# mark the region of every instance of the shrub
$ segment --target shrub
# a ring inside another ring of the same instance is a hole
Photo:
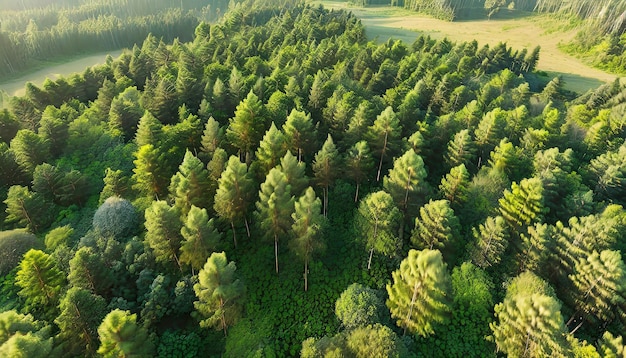
[[[24,253],[33,248],[40,248],[41,244],[36,237],[36,236],[21,229],[15,229],[17,230],[4,231],[0,232],[0,275],[5,275],[18,265],[21,260]]]
[[[122,238],[132,236],[137,230],[139,222],[137,211],[129,201],[116,197],[110,197],[101,205],[95,213],[93,219],[93,228],[101,234],[105,236],[112,236],[116,238]]]

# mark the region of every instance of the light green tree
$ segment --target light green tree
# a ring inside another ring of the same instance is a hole
[[[344,328],[351,329],[381,322],[385,309],[384,300],[381,292],[354,282],[345,289],[335,303],[335,314]]]
[[[311,187],[308,187],[304,194],[295,203],[295,209],[292,215],[293,223],[291,227],[292,238],[290,242],[290,247],[300,259],[304,260],[304,273],[305,291],[308,291],[308,284],[309,262],[315,253],[324,249],[325,245],[321,234],[326,220],[321,211],[321,202]]]
[[[476,149],[468,129],[463,129],[455,134],[453,139],[448,143],[447,152],[445,155],[445,160],[450,167],[456,167],[462,164],[469,166],[471,165],[476,153]]]
[[[410,148],[404,155],[395,160],[393,168],[389,170],[389,174],[383,178],[383,187],[393,198],[396,205],[406,218],[414,216],[419,208],[425,201],[428,188],[425,180],[427,175],[424,165],[423,159]]]
[[[401,242],[398,237],[397,233],[400,223],[401,215],[395,204],[391,195],[383,191],[380,191],[367,195],[360,203],[355,219],[356,230],[364,242],[366,250],[369,251],[368,266],[370,270],[373,253],[376,252],[388,256],[395,256],[401,248]]]
[[[199,324],[203,327],[216,327],[224,331],[227,336],[228,327],[235,323],[238,318],[240,311],[242,298],[245,292],[245,288],[242,282],[235,276],[236,266],[234,262],[228,262],[225,252],[211,254],[203,268],[200,270],[198,278],[199,282],[194,285],[194,290],[198,300],[194,302],[194,306],[202,319]]]
[[[397,146],[397,142],[401,134],[399,120],[392,107],[387,107],[376,119],[373,124],[368,130],[369,143],[373,153],[379,157],[379,162],[376,181],[380,181],[382,167],[385,157],[389,152],[393,152]]]
[[[329,188],[334,182],[336,178],[340,175],[339,171],[340,157],[337,149],[330,134],[328,136],[321,149],[315,155],[312,167],[317,185],[321,186],[323,190],[323,210],[324,216],[328,216],[328,204]]]
[[[177,173],[171,178],[169,190],[170,196],[173,198],[174,204],[181,212],[181,217],[185,218],[192,206],[196,206],[200,208],[205,208],[209,207],[210,198],[206,195],[210,186],[209,175],[202,162],[189,151],[187,151]]]
[[[288,150],[280,161],[280,169],[285,174],[288,183],[291,187],[291,191],[294,196],[300,196],[309,185],[309,178],[306,176],[305,171],[306,166],[304,162],[298,162],[297,158]]]
[[[450,169],[450,172],[443,177],[439,186],[439,189],[442,197],[450,202],[451,207],[456,208],[460,207],[467,199],[470,182],[470,175],[463,163]]]
[[[224,130],[216,120],[211,116],[208,120],[205,126],[201,140],[201,150],[205,157],[211,158],[217,149],[221,147],[222,142],[224,138]]]
[[[239,103],[233,117],[229,120],[229,125],[226,131],[226,137],[230,142],[239,152],[240,160],[246,163],[250,163],[252,159],[251,155],[254,148],[259,142],[265,125],[263,115],[263,104],[251,90],[246,98]]]
[[[32,249],[25,253],[19,267],[15,280],[15,284],[22,289],[18,293],[21,297],[25,299],[25,306],[27,310],[31,311],[39,309],[49,309],[55,306],[59,300],[59,296],[65,284],[65,275],[59,270],[53,257],[39,250]]]
[[[256,153],[256,157],[262,169],[264,174],[268,173],[274,167],[279,164],[279,160],[284,156],[287,150],[286,147],[284,134],[279,130],[273,121],[269,129],[268,129],[260,143]]]
[[[374,164],[369,147],[366,141],[359,141],[352,146],[348,151],[345,159],[346,175],[355,181],[356,186],[355,199],[353,200],[358,203],[360,184],[368,178],[368,174],[373,168]]]
[[[397,325],[403,329],[406,335],[407,330],[422,336],[426,336],[434,333],[434,325],[445,321],[449,308],[448,303],[451,293],[451,279],[447,270],[447,266],[443,261],[441,253],[437,250],[425,250],[419,251],[411,249],[408,255],[401,263],[399,269],[392,272],[392,282],[386,286],[389,297],[386,303],[391,312],[392,318],[396,319]]]
[[[214,210],[221,219],[230,222],[233,235],[233,241],[236,248],[237,242],[235,226],[235,221],[243,219],[249,238],[250,234],[248,223],[247,214],[250,199],[252,199],[254,187],[254,183],[248,171],[246,164],[241,162],[236,156],[231,156],[225,168],[218,181],[218,185],[214,201]]]
[[[419,249],[438,249],[443,251],[452,255],[460,245],[460,223],[453,210],[451,209],[447,200],[440,200],[434,201],[430,200],[427,204],[420,208],[420,213],[419,217],[415,219],[415,227],[412,232],[411,241],[414,246]]]
[[[273,168],[268,174],[264,183],[261,184],[261,188],[259,192],[259,199],[256,204],[257,209],[256,214],[259,226],[263,233],[263,237],[267,240],[272,240],[274,244],[276,274],[279,272],[278,255],[278,248],[280,239],[286,237],[292,223],[291,216],[294,211],[294,198],[291,194],[291,188],[287,181],[286,177],[279,168]]]
[[[299,162],[303,161],[303,156],[308,154],[312,147],[315,143],[316,131],[313,125],[310,115],[304,112],[293,109],[287,118],[285,124],[281,127],[284,133],[287,146],[289,150],[296,154]]]
[[[182,239],[180,232],[181,230],[180,213],[176,207],[169,206],[166,201],[155,201],[145,212],[145,226],[147,231],[145,238],[147,243],[154,253],[156,261],[167,266],[174,261],[179,269],[182,271],[182,264],[179,257],[179,251]]]
[[[488,217],[485,222],[479,225],[477,229],[472,227],[472,234],[475,241],[470,254],[474,263],[483,269],[500,263],[503,255],[508,246],[508,235],[506,223],[500,215],[495,217]]]
[[[100,345],[96,353],[108,358],[129,357],[145,358],[154,356],[154,346],[149,337],[147,330],[136,323],[137,315],[132,314],[128,311],[123,311],[119,309],[115,309],[107,314],[98,328],[98,334],[100,341]]]
[[[532,223],[540,221],[545,210],[543,203],[543,186],[541,180],[537,178],[531,178],[529,179],[524,179],[518,184],[514,182],[511,186],[511,190],[505,190],[504,197],[499,200],[499,212],[505,220],[512,230],[512,233],[518,234],[526,230],[526,227]]]
[[[184,225],[181,230],[183,241],[180,248],[180,259],[181,263],[191,265],[193,274],[196,270],[200,270],[211,253],[214,252],[221,239],[221,233],[215,227],[214,218],[209,219],[206,209],[201,209],[192,205]]]

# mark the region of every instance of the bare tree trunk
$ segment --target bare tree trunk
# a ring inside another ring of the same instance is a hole
[[[382,168],[383,159],[386,151],[387,145],[388,136],[388,132],[386,132],[385,135],[384,144],[381,153],[381,157],[379,163],[378,171],[377,176],[377,181],[380,181],[380,175]]]
[[[371,266],[371,263],[374,249],[373,248],[370,250],[370,254],[369,256],[367,269],[369,270]]]
[[[248,239],[250,236],[250,231],[248,222],[246,217],[244,215],[244,221],[247,233]]]
[[[235,229],[234,224],[234,223],[231,219],[231,226],[233,233],[233,237],[235,249],[237,246],[237,242]]]
[[[359,190],[360,184],[358,181],[356,184],[356,191],[354,201],[355,203],[358,202]]]

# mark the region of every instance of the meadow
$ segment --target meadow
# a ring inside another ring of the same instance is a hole
[[[544,71],[551,77],[560,76],[565,83],[565,89],[581,93],[596,88],[603,83],[613,81],[617,76],[588,66],[580,60],[561,51],[559,46],[568,42],[575,36],[577,30],[568,19],[557,19],[548,14],[538,14],[518,12],[502,12],[488,20],[467,20],[450,22],[429,17],[396,7],[376,6],[362,8],[353,7],[346,2],[330,1],[318,2],[329,8],[348,10],[361,19],[365,27],[368,38],[383,42],[390,38],[399,39],[410,44],[420,35],[428,35],[435,39],[447,38],[456,42],[477,40],[480,46],[484,44],[495,45],[500,42],[505,42],[514,49],[541,47],[540,59],[537,67],[539,71]]]

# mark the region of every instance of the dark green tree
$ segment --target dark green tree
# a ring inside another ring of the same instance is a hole
[[[146,239],[147,243],[154,253],[156,261],[167,266],[174,261],[179,269],[182,271],[182,264],[179,257],[179,251],[181,244],[182,238],[180,233],[181,229],[180,214],[176,207],[169,206],[166,201],[154,201],[150,207],[146,209],[145,215]]]
[[[322,147],[315,156],[312,167],[317,185],[322,187],[323,191],[323,211],[325,217],[328,213],[328,203],[329,189],[339,175],[339,168],[340,158],[336,147],[330,134],[328,136]]]
[[[287,118],[285,123],[282,127],[285,137],[287,148],[294,153],[297,153],[298,161],[302,161],[304,155],[310,154],[315,143],[316,132],[310,115],[304,112],[293,109]]]
[[[71,354],[84,355],[93,355],[98,348],[100,343],[98,338],[97,329],[106,314],[106,300],[99,296],[82,288],[74,287],[69,289],[59,303],[60,315],[54,320],[60,330],[59,337],[62,341],[64,351]]]
[[[399,121],[395,113],[391,107],[387,107],[376,119],[371,127],[369,127],[368,132],[370,147],[375,155],[379,157],[379,162],[376,181],[380,181],[383,163],[386,155],[393,154],[397,146],[397,142],[400,138],[400,126]]]
[[[7,215],[5,221],[8,223],[16,222],[19,226],[27,228],[34,233],[41,232],[51,224],[54,219],[55,208],[53,204],[47,201],[38,193],[30,191],[27,187],[17,185],[10,187],[7,195],[7,199],[3,201],[6,205],[6,211]]]
[[[201,269],[204,264],[211,253],[214,252],[221,239],[221,233],[215,229],[214,218],[209,219],[206,209],[201,209],[192,205],[189,212],[186,220],[181,230],[183,241],[180,248],[180,259],[181,263],[190,265],[193,273]]]
[[[226,130],[226,137],[230,142],[239,152],[240,160],[249,164],[252,160],[251,156],[252,152],[259,142],[265,127],[265,120],[263,116],[263,105],[256,95],[251,91],[246,98],[238,105],[234,115],[229,121],[229,125]]]

